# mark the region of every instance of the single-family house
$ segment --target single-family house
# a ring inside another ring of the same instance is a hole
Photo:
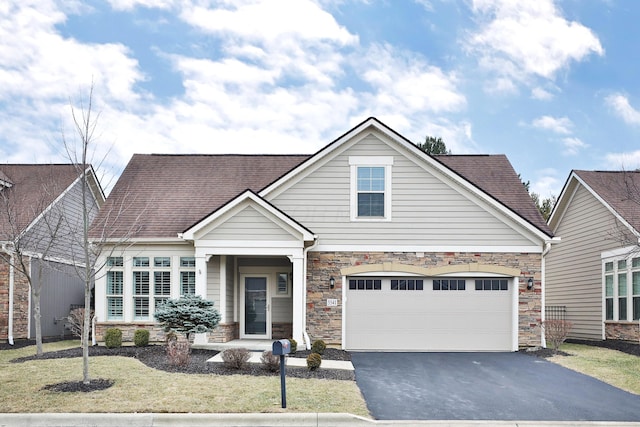
[[[196,343],[223,342],[235,339],[275,339],[293,337],[302,345],[318,338],[350,350],[442,350],[513,351],[525,346],[540,346],[543,340],[539,323],[543,317],[544,258],[553,236],[505,155],[456,155],[430,156],[375,118],[368,118],[313,155],[134,155],[113,189],[95,224],[100,224],[111,209],[126,204],[128,211],[111,231],[103,253],[107,271],[96,280],[97,338],[109,327],[119,327],[130,340],[136,328],[148,328],[159,341],[163,333],[154,322],[154,310],[167,299],[195,293],[213,301],[223,320],[214,332],[196,337]]]
[[[561,236],[561,240],[547,256],[547,276],[546,305],[557,307],[573,325],[569,337],[581,339],[618,339],[639,341],[640,332],[640,171],[595,171],[573,170],[567,180],[549,219],[549,225],[555,234]]]
[[[42,336],[59,336],[65,333],[65,320],[72,305],[84,303],[84,283],[75,272],[75,267],[84,264],[83,253],[77,242],[77,233],[81,232],[82,210],[82,169],[70,164],[0,164],[0,340],[6,340],[12,343],[14,339],[35,338],[35,323],[33,319],[33,301],[28,280],[24,273],[28,272],[34,284],[40,284]],[[89,218],[94,218],[105,197],[90,166],[87,175],[89,192],[86,196]],[[24,263],[19,262],[21,255]]]

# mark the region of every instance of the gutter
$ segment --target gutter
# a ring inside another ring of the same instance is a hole
[[[13,321],[14,299],[14,283],[15,279],[14,258],[14,253],[7,248],[6,244],[2,243],[2,250],[10,256],[9,269],[9,281],[8,310],[8,343],[13,346],[14,345],[13,330]]]
[[[305,348],[310,351],[311,345],[310,338],[308,334],[306,325],[307,319],[307,272],[308,260],[307,256],[309,251],[317,247],[319,242],[317,235],[313,235],[314,241],[312,245],[308,247],[303,250],[303,269],[304,271],[303,288],[304,321],[303,328],[303,336],[305,343]]]
[[[541,322],[544,322],[546,317],[545,309],[546,299],[546,264],[545,259],[546,255],[550,252],[553,243],[558,243],[559,239],[554,238],[553,240],[549,240],[545,242],[544,248],[541,257],[541,279],[542,283],[541,296]],[[543,348],[547,348],[545,335],[543,332],[541,335],[541,345]]]

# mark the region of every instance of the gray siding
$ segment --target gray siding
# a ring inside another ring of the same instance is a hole
[[[293,302],[292,298],[273,297],[271,298],[272,304],[272,322],[292,322],[293,316],[292,305],[293,307]]]
[[[226,269],[226,305],[227,309],[226,314],[226,318],[221,320],[224,322],[233,322],[235,309],[234,304],[234,285],[235,281],[234,278],[235,274],[234,267],[234,257],[230,256],[227,256]]]
[[[559,244],[554,244],[546,259],[546,305],[562,305],[567,307],[567,319],[573,322],[573,329],[570,336],[574,338],[593,339],[602,339],[603,324],[602,319],[602,269],[601,253],[619,246],[611,238],[611,231],[616,219],[587,189],[579,185],[555,233],[561,240]]]
[[[401,245],[474,246],[532,245],[533,240],[529,240],[472,200],[465,194],[416,164],[406,156],[371,134],[357,144],[351,146],[314,170],[308,175],[285,190],[275,193],[271,202],[320,236],[321,243],[326,245],[339,244]],[[349,156],[391,156],[395,159],[392,168],[392,221],[360,222],[350,220],[350,173]]]
[[[247,206],[228,220],[203,237],[203,239],[230,240],[284,240],[288,241],[297,240],[294,236],[284,230],[270,219],[266,217],[251,206]]]
[[[214,307],[218,310],[220,310],[220,303],[221,305],[220,296],[220,256],[212,256],[207,265],[207,299],[214,301]]]
[[[41,290],[41,324],[43,337],[51,337],[71,334],[68,330],[64,330],[64,320],[56,320],[68,316],[70,311],[70,305],[75,304],[84,305],[84,281],[80,279],[72,266],[55,263],[44,263],[42,271],[42,279],[44,283]],[[33,280],[39,280],[38,272],[40,260],[33,259],[31,266]],[[35,339],[35,323],[32,317],[30,328],[30,336]]]

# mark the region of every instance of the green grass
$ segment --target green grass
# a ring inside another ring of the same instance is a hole
[[[635,394],[640,394],[640,357],[631,355],[614,350],[599,347],[575,344],[563,344],[559,349],[571,355],[567,356],[556,355],[548,360],[565,367],[588,375],[619,388]]]
[[[45,385],[68,381],[78,381],[82,379],[82,358],[36,360],[23,363],[8,363],[11,359],[35,354],[35,347],[26,347],[21,349],[0,351],[0,412],[153,412],[234,413],[261,412],[345,412],[368,417],[369,413],[359,389],[354,381],[287,378],[287,409],[280,408],[280,377],[195,375],[164,372],[150,368],[133,358],[110,356],[91,357],[90,362],[90,374],[93,379],[101,378],[114,380],[115,384],[109,389],[87,393],[65,393],[43,390]],[[67,341],[45,344],[45,352],[78,346],[78,342]]]

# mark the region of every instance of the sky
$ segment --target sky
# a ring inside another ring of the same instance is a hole
[[[312,154],[372,115],[413,142],[423,142],[426,136],[441,137],[453,154],[506,154],[517,172],[542,198],[558,194],[572,169],[603,170],[634,169],[640,167],[640,2],[632,0],[209,0],[1,0],[0,5],[0,163],[56,163],[69,161],[65,147],[78,147],[78,134],[72,117],[82,124],[84,113],[91,112],[92,159],[107,192],[134,153],[269,153]]]

